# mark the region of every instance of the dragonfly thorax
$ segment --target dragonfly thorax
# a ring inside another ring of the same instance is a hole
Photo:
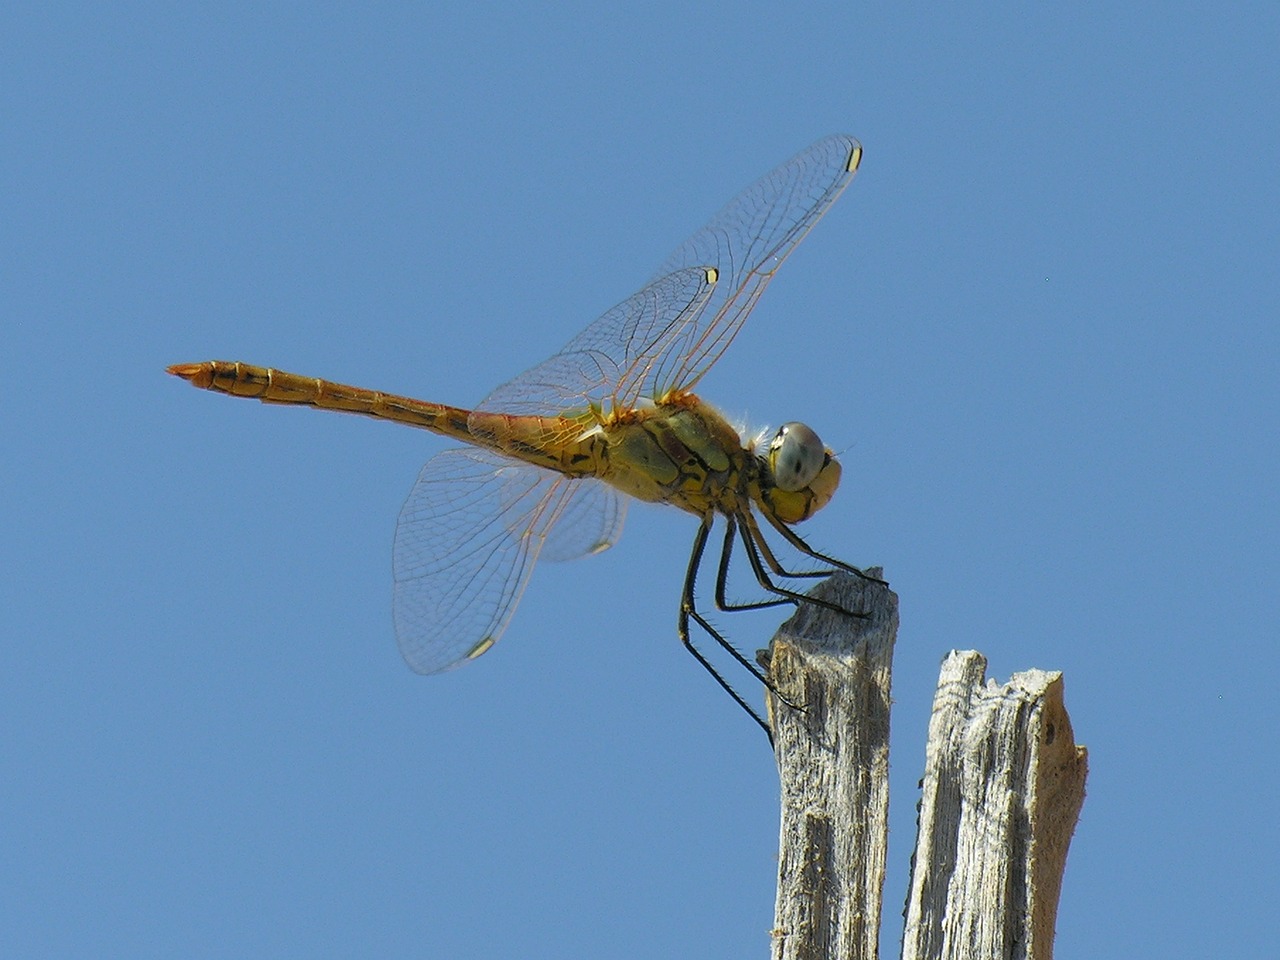
[[[600,478],[629,495],[650,502],[666,502],[701,516],[735,510],[738,502],[748,495],[748,485],[759,471],[755,456],[743,446],[737,431],[718,412],[689,393],[668,398],[650,408],[634,410],[601,428],[607,452],[602,459]]]
[[[599,459],[600,478],[637,499],[671,504],[703,517],[715,512],[737,514],[749,501],[782,523],[793,524],[805,520],[828,502],[838,486],[842,468],[809,427],[796,423],[785,424],[774,439],[766,456],[758,456],[743,446],[740,436],[722,415],[694,395],[686,394],[664,400],[651,408],[632,411],[600,429],[605,452]]]

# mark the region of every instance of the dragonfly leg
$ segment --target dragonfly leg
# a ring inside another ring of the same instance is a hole
[[[742,541],[756,578],[763,589],[797,603],[803,602],[819,606],[854,617],[864,618],[868,615],[864,612],[849,610],[833,602],[807,594],[802,594],[777,585],[770,578],[761,555],[769,550],[762,533],[752,514],[744,509],[739,518],[744,530]],[[838,564],[842,568],[852,569],[843,564]],[[819,559],[827,559],[815,553]]]
[[[749,661],[726,640],[696,609],[695,596],[695,582],[704,554],[712,523],[712,516],[704,518],[696,535],[682,593],[678,623],[678,634],[683,645],[732,699],[763,729],[772,744],[772,734],[767,723],[728,682],[693,644],[688,623],[691,618],[710,636],[757,679],[768,686],[768,681],[757,667]]]
[[[766,511],[762,511],[769,522],[788,542],[799,551],[807,555],[837,568],[853,574],[864,580],[886,586],[888,582],[882,579],[869,575],[861,569],[815,550],[798,534],[790,527],[773,516]],[[759,536],[758,526],[754,532]]]
[[[759,549],[760,554],[771,571],[776,575],[789,578],[811,578],[831,576],[835,569],[821,569],[813,571],[790,571],[784,568],[772,550],[751,513],[744,510],[742,521],[742,526],[744,530],[744,540],[750,538]]]
[[[796,605],[800,601],[791,597],[778,597],[774,599],[740,603],[731,603],[725,598],[726,586],[729,567],[735,535],[739,533],[738,519],[729,513],[725,518],[726,522],[726,532],[719,565],[715,595],[717,608],[727,612],[765,609],[789,604]],[[768,676],[753,669],[751,670],[779,700],[793,709],[804,710],[804,706],[791,700],[780,690],[774,684]],[[750,554],[750,544],[745,532],[742,536],[745,547]]]
[[[847,610],[837,604],[780,586],[771,579],[761,554],[769,549],[762,534],[752,515],[744,510],[739,519],[744,529],[742,540],[746,553],[756,579],[763,589],[796,604],[802,603],[811,603],[839,612],[862,618],[865,614]]]
[[[718,570],[715,595],[716,604],[719,609],[727,612],[764,609],[798,602],[788,597],[743,603],[729,602],[726,598],[727,579],[735,536],[738,532],[738,520],[732,515],[726,515],[726,532]],[[748,534],[744,533],[743,538],[745,543]]]

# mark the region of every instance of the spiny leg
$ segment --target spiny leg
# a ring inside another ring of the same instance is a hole
[[[794,547],[801,552],[816,559],[853,574],[866,581],[887,586],[887,581],[867,574],[861,569],[815,550],[790,527],[766,511],[762,511],[770,524]],[[758,537],[759,533],[758,527],[755,532]]]
[[[715,595],[717,608],[726,612],[746,611],[771,608],[787,604],[798,605],[800,599],[813,599],[796,596],[742,603],[731,603],[725,598],[727,578],[735,535],[738,531],[738,519],[732,514],[725,514],[726,532],[719,565]],[[752,668],[752,673],[782,702],[794,709],[804,710],[803,706],[790,700],[784,693],[777,688],[769,677]],[[748,535],[743,533],[744,548],[750,555],[751,547]]]
[[[766,722],[723,677],[694,645],[689,632],[689,618],[693,619],[722,647],[755,677],[767,685],[767,681],[759,669],[734,648],[696,609],[695,598],[696,577],[703,557],[713,518],[709,516],[703,519],[695,538],[683,589],[678,620],[678,634],[683,645],[723,689],[765,732],[772,744],[772,733]]]
[[[776,575],[789,578],[811,578],[831,576],[835,569],[822,569],[814,571],[790,571],[784,568],[773,552],[749,509],[743,509],[742,514],[742,526],[744,530],[744,540],[751,539],[759,549],[761,555],[771,571]]]
[[[769,576],[761,556],[761,552],[769,549],[758,526],[749,510],[744,508],[737,516],[744,529],[742,541],[755,577],[763,589],[797,604],[802,602],[816,605],[855,617],[866,617],[864,613],[848,610],[833,602],[807,594],[803,594],[777,585]]]
[[[865,612],[850,610],[834,602],[808,594],[802,594],[779,586],[772,581],[765,569],[765,560],[772,552],[750,509],[743,508],[737,516],[743,529],[742,541],[758,583],[767,591],[782,596],[795,603],[804,602],[850,616],[864,619],[868,616]],[[782,576],[791,576],[780,565],[774,566],[774,572]],[[826,576],[835,571],[827,571]]]
[[[739,522],[742,528],[741,539],[756,578],[762,588],[780,596],[779,600],[760,602],[754,606],[770,606],[788,602],[795,603],[805,602],[856,618],[867,618],[870,614],[860,611],[849,610],[837,603],[807,594],[802,594],[780,587],[771,580],[766,569],[766,564],[776,575],[793,577],[830,575],[833,571],[819,571],[807,573],[790,573],[778,562],[751,511],[744,505],[736,517],[731,515],[726,518],[731,533]],[[838,568],[850,570],[867,579],[875,580],[852,567],[813,551],[805,542],[766,513],[773,525],[787,535],[788,542],[797,543],[806,554],[831,563]],[[785,697],[770,681],[765,682],[781,702],[794,709],[805,710],[804,706]],[[721,558],[721,581],[718,585],[718,599],[722,596],[724,576],[728,566],[727,558]],[[731,536],[727,536],[725,546],[726,556],[732,544]]]
[[[716,604],[719,609],[728,612],[764,609],[797,602],[789,597],[743,603],[731,603],[726,598],[727,580],[735,535],[738,531],[738,522],[736,517],[731,514],[726,514],[726,532],[719,565],[715,595]],[[745,532],[743,536],[744,544],[750,535]],[[749,544],[745,549],[750,550]]]

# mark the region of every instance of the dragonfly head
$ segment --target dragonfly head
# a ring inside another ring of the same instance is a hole
[[[767,476],[762,495],[766,505],[778,519],[787,524],[802,522],[829,502],[839,484],[841,468],[832,451],[824,446],[814,431],[803,423],[789,422],[781,427],[770,444],[765,462]]]

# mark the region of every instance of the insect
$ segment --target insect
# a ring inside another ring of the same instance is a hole
[[[826,565],[872,579],[860,570],[812,549],[792,528],[828,503],[840,480],[841,464],[808,426],[787,422],[759,452],[692,390],[730,344],[778,268],[851,181],[863,151],[853,137],[833,136],[821,139],[747,188],[671,255],[651,282],[593,322],[558,353],[493,391],[471,411],[237,362],[178,363],[167,370],[198,387],[272,403],[297,404],[376,417],[426,429],[468,444],[439,453],[426,463],[400,513],[394,540],[394,622],[400,650],[411,668],[426,675],[451,669],[488,651],[503,636],[538,558],[564,560],[602,551],[618,540],[628,497],[678,506],[699,519],[681,595],[677,626],[681,642],[738,704],[768,732],[768,726],[691,641],[692,620],[760,681],[768,681],[697,609],[694,586],[717,514],[726,525],[714,599],[721,610],[757,609],[814,600],[775,582],[774,577],[821,577],[831,570],[790,572],[781,565],[766,540],[757,515],[796,550]],[[736,605],[725,599],[725,583],[735,540],[741,543],[755,577],[770,597]]]

